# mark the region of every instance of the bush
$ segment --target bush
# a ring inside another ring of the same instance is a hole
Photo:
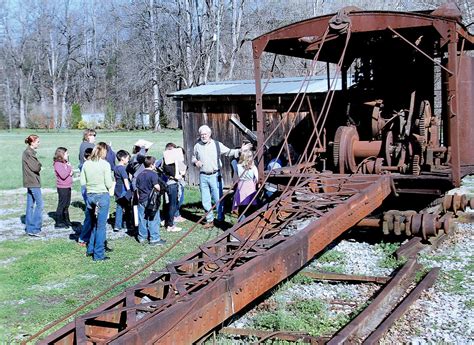
[[[83,130],[83,129],[87,129],[88,127],[88,123],[86,121],[82,120],[80,120],[77,125],[77,128]]]
[[[81,129],[83,128],[79,128],[79,123],[83,122],[82,121],[82,116],[81,112],[80,105],[76,103],[75,103],[73,105],[72,103],[71,117],[70,125],[72,129],[77,129],[77,128]]]

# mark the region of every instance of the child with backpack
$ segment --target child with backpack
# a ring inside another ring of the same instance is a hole
[[[167,242],[160,238],[160,214],[159,209],[161,201],[161,196],[166,190],[166,184],[158,175],[155,169],[155,158],[151,156],[146,156],[143,164],[145,169],[137,176],[136,183],[138,198],[138,241],[141,243],[145,243],[149,239],[150,245],[163,245]]]
[[[55,229],[68,229],[72,226],[69,216],[69,208],[71,200],[71,189],[73,181],[73,170],[71,165],[68,160],[69,156],[66,148],[62,147],[57,147],[53,160],[54,161],[53,165],[56,178],[57,191],[58,195],[58,204],[56,212],[56,220]]]

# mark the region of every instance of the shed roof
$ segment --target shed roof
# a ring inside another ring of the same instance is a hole
[[[313,76],[306,79],[303,77],[281,78],[274,78],[269,80],[266,87],[267,80],[262,78],[262,83],[263,95],[275,95],[296,94],[300,91],[308,93],[322,93],[328,91],[328,82],[326,76]],[[213,82],[203,85],[170,93],[167,95],[177,98],[181,98],[191,96],[248,96],[255,95],[255,80],[232,80],[234,81]],[[341,90],[341,80],[339,77],[336,81],[335,90]]]

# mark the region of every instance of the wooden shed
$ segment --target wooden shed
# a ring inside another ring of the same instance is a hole
[[[178,116],[182,122],[184,147],[189,168],[188,173],[188,181],[190,185],[199,185],[199,170],[190,163],[195,143],[199,140],[198,129],[201,125],[207,124],[212,130],[212,137],[230,148],[239,147],[245,138],[243,134],[230,120],[233,115],[252,131],[256,131],[255,92],[255,80],[240,80],[236,81],[215,82],[168,94],[177,101]],[[265,116],[265,134],[272,132],[277,127],[277,135],[272,136],[273,141],[266,143],[267,147],[281,144],[281,139],[294,120],[298,124],[291,134],[290,141],[296,152],[305,142],[305,134],[311,132],[313,121],[309,115],[311,108],[314,114],[316,109],[320,109],[324,96],[328,89],[327,76],[313,76],[309,78],[274,78],[264,82],[263,105]],[[230,160],[226,157],[222,157],[223,166],[222,171],[225,186],[232,185]],[[296,94],[301,94],[299,102],[294,102]],[[341,89],[341,83],[339,79],[336,91]],[[282,126],[277,126],[283,118]]]

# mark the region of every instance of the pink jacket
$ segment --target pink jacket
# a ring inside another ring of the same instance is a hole
[[[71,188],[73,183],[72,174],[72,166],[65,162],[61,162],[57,161],[53,164],[56,177],[56,182],[57,188]]]

